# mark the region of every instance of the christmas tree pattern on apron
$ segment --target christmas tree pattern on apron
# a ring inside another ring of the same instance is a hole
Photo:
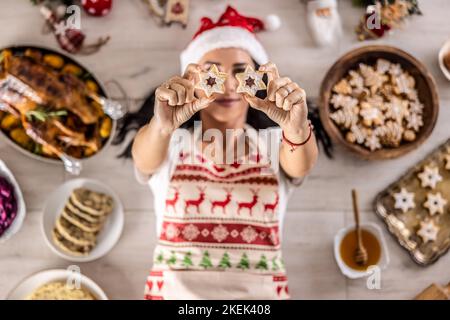
[[[251,164],[239,162],[217,165],[210,159],[205,158],[200,152],[182,149],[179,154],[171,180],[165,204],[165,210],[161,232],[154,253],[154,264],[145,286],[145,299],[157,300],[166,299],[288,299],[289,295],[284,265],[282,260],[279,233],[278,206],[279,198],[279,178],[275,171],[261,161],[261,155],[256,153]]]

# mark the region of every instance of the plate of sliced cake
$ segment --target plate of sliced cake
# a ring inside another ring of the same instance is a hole
[[[84,262],[96,260],[109,252],[119,240],[124,224],[124,216],[123,207],[117,195],[109,187],[98,181],[90,179],[81,178],[68,181],[53,192],[49,197],[43,212],[42,221],[42,230],[47,243],[56,254],[67,260],[77,262]]]

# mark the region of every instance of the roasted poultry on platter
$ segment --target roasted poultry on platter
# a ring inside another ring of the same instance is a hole
[[[112,121],[110,117],[105,114],[102,97],[98,94],[99,88],[93,79],[85,80],[81,77],[82,73],[81,67],[77,66],[70,62],[65,64],[60,56],[53,54],[43,55],[39,52],[28,49],[17,55],[9,50],[3,50],[0,56],[0,125],[3,132],[7,132],[9,137],[24,148],[39,155],[55,158],[72,157],[79,159],[89,157],[100,150],[111,133]]]

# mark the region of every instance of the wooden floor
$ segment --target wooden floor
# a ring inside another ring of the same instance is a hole
[[[305,184],[296,191],[290,202],[284,230],[284,251],[292,296],[297,299],[409,299],[432,282],[446,284],[450,279],[450,253],[443,257],[435,264],[426,268],[417,266],[403,249],[386,233],[392,263],[383,273],[381,290],[368,290],[364,280],[348,280],[339,271],[332,254],[333,237],[339,229],[352,223],[350,189],[354,187],[359,190],[364,221],[373,221],[385,228],[370,207],[376,194],[450,136],[450,82],[445,79],[438,67],[437,54],[442,44],[450,35],[450,0],[428,0],[419,2],[425,15],[410,19],[407,27],[382,40],[373,42],[394,45],[411,53],[427,66],[435,78],[440,95],[440,114],[435,130],[426,143],[417,150],[397,160],[365,163],[338,147],[335,159],[330,160],[321,155],[319,162]],[[134,106],[138,106],[149,90],[180,70],[178,56],[197,27],[199,18],[205,14],[217,17],[228,1],[192,0],[191,20],[186,30],[175,25],[170,28],[158,28],[148,14],[141,0],[114,1],[114,9],[108,17],[98,19],[82,16],[82,26],[91,40],[108,33],[113,39],[96,55],[76,57],[102,80],[116,79],[124,86]],[[117,191],[126,208],[126,224],[121,240],[107,256],[95,262],[80,265],[82,272],[93,279],[114,299],[140,299],[143,295],[144,280],[151,265],[153,247],[155,243],[155,221],[152,206],[153,200],[149,189],[134,182],[131,161],[122,161],[115,158],[120,148],[110,148],[96,161],[86,163],[82,176],[101,180]],[[306,28],[304,5],[297,0],[270,0],[248,1],[229,1],[244,13],[259,16],[275,13],[281,17],[283,24],[280,30],[263,34],[261,38],[281,72],[295,80],[304,87],[310,97],[316,97],[325,72],[340,55],[358,46],[353,30],[362,13],[361,9],[352,7],[349,1],[338,1],[345,31],[343,39],[337,47],[321,49],[315,48]],[[28,213],[22,229],[13,239],[0,247],[0,298],[4,298],[16,284],[31,273],[48,268],[66,267],[71,264],[54,255],[47,247],[40,229],[41,213],[48,194],[63,182],[71,178],[62,168],[33,160],[14,150],[4,142],[0,142],[0,156],[15,174],[24,192]],[[0,47],[16,44],[31,44],[57,48],[53,36],[41,34],[42,19],[37,9],[27,1],[1,0],[0,5]]]

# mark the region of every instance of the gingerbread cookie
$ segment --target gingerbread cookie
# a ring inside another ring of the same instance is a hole
[[[409,103],[405,100],[403,100],[397,97],[398,96],[393,96],[389,103],[388,102],[388,106],[387,110],[385,114],[386,118],[390,118],[400,123],[401,123],[406,116],[410,114],[409,113],[408,107]]]
[[[349,132],[348,132],[346,137],[348,141],[354,143],[363,144],[367,136],[367,131],[359,126],[355,124],[353,125],[352,125]]]
[[[421,181],[421,186],[425,188],[425,187],[429,187],[433,189],[435,188],[437,184],[443,180],[441,174],[440,176],[438,167],[435,167],[425,166],[423,171],[417,175],[419,176],[418,177]]]
[[[403,134],[403,139],[408,142],[411,142],[416,140],[416,133],[412,130],[405,130],[405,132]]]
[[[393,196],[395,200],[394,208],[399,209],[404,213],[405,213],[409,210],[415,208],[414,195],[414,193],[410,192],[408,192],[405,188],[401,188],[401,191],[397,193],[394,193]]]
[[[408,95],[412,90],[414,90],[415,85],[415,81],[413,77],[407,74],[403,73],[401,73],[401,74],[393,78],[394,86],[394,90],[396,94],[404,94]]]
[[[354,112],[349,111],[345,109],[340,109],[330,115],[330,117],[335,123],[344,128],[348,129],[357,122],[358,118],[357,114]]]
[[[390,120],[385,123],[385,125],[379,127],[375,130],[381,141],[384,145],[392,147],[396,147],[399,146],[403,135],[404,130],[402,126],[397,122]]]
[[[382,74],[384,74],[388,72],[391,66],[391,63],[388,61],[384,59],[377,59],[376,66],[376,71]]]
[[[213,64],[208,71],[199,73],[200,80],[196,86],[196,88],[200,89],[204,91],[207,97],[209,97],[214,93],[225,93],[225,88],[224,84],[228,74],[220,72],[215,64]]]
[[[330,100],[330,102],[333,106],[335,109],[339,109],[341,107],[345,104],[348,97],[342,94],[333,94],[333,95]]]
[[[362,102],[364,103],[361,103],[361,109],[360,114],[363,119],[363,124],[369,127],[373,125],[381,125],[383,122],[383,115],[381,111],[377,108],[366,102]]]
[[[364,78],[364,84],[368,87],[370,88],[370,93],[374,93],[382,86],[385,81],[387,81],[388,77],[376,71],[371,67],[364,64],[360,64],[359,67],[361,73]]]
[[[333,91],[339,94],[351,94],[352,92],[352,88],[348,81],[346,79],[342,79],[333,87]]]
[[[424,107],[424,105],[418,101],[414,101],[409,103],[409,109],[410,113],[421,114],[422,114]]]
[[[416,113],[411,113],[407,116],[406,117],[406,126],[408,129],[412,129],[416,132],[420,131],[419,130],[423,125],[423,119],[421,115]]]
[[[364,145],[372,151],[374,151],[378,149],[381,149],[382,146],[381,145],[379,137],[372,131],[369,131],[369,133],[367,137]]]
[[[436,241],[439,230],[440,229],[438,225],[432,220],[427,220],[429,221],[424,221],[420,222],[420,228],[417,233],[417,235],[421,237],[424,243],[435,241]]]
[[[437,192],[439,193],[434,194],[430,193],[427,194],[427,199],[423,206],[428,209],[429,213],[433,216],[437,213],[442,214],[444,213],[444,208],[447,204],[447,200],[442,197],[441,193]]]
[[[391,64],[390,69],[389,67],[388,73],[393,77],[399,76],[402,72],[403,74],[403,70],[400,65],[401,64]]]
[[[360,63],[357,68],[351,70],[334,85],[330,103],[331,108],[336,110],[330,116],[334,123],[338,125],[346,140],[355,144],[360,144],[373,151],[384,147],[391,148],[399,147],[403,142],[408,143],[416,140],[419,132],[424,125],[423,114],[424,106],[418,99],[415,79],[407,71],[403,70],[400,64],[396,64],[384,59],[377,59],[374,65]]]
[[[263,81],[264,72],[259,71],[255,71],[250,65],[248,65],[243,73],[236,73],[236,77],[239,83],[238,87],[236,92],[241,93],[246,93],[252,96],[256,95],[257,91],[266,89],[266,85]]]

